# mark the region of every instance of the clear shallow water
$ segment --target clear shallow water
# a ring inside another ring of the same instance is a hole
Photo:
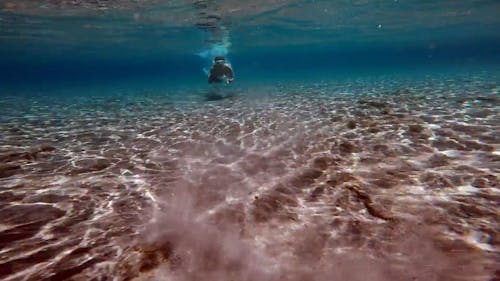
[[[358,2],[304,1],[143,1],[36,1],[6,2],[0,2],[0,72],[0,279],[7,280],[367,280],[494,280],[499,279],[498,188],[499,85],[497,1],[471,1],[467,3],[411,1]],[[215,53],[226,53],[236,71],[236,83],[221,90],[235,94],[224,100],[213,96],[202,71]]]

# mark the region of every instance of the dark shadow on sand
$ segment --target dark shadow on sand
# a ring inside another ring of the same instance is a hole
[[[216,101],[228,99],[234,99],[238,97],[238,94],[234,93],[229,93],[211,92],[207,92],[204,96],[206,101]]]

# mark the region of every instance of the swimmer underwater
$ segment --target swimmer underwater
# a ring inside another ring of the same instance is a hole
[[[234,73],[230,65],[226,63],[225,58],[222,56],[217,56],[214,58],[214,62],[210,70],[210,71],[208,79],[208,83],[219,83],[224,82],[228,84],[232,82],[234,79]]]

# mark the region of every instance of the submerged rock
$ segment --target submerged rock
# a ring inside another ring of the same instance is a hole
[[[428,188],[435,189],[448,188],[453,187],[453,185],[451,181],[445,177],[435,173],[424,173],[424,174],[420,176],[420,181],[425,184]]]
[[[330,165],[335,164],[335,160],[332,158],[324,156],[325,157],[320,157],[314,158],[313,163],[313,167],[317,169],[324,170],[326,170]]]
[[[485,176],[480,176],[475,178],[471,185],[477,188],[494,188],[498,187],[498,180],[496,176],[492,175],[489,175]]]
[[[18,173],[22,171],[21,167],[20,165],[10,164],[0,164],[0,178],[2,178],[9,177]]]
[[[428,166],[432,168],[440,167],[445,166],[449,164],[449,157],[443,154],[435,154],[431,156],[428,161]]]
[[[317,169],[313,169],[309,168],[310,169],[306,169],[303,171],[298,175],[292,178],[291,182],[290,180],[290,185],[295,186],[293,187],[303,188],[307,187],[315,182],[316,179],[323,175],[323,171]]]
[[[355,129],[357,125],[355,121],[353,120],[349,120],[346,125],[347,128],[350,129]]]
[[[459,142],[445,138],[437,138],[436,140],[432,141],[432,146],[438,149],[439,150],[450,150],[448,149],[459,150],[463,151],[470,150],[464,145],[459,143]]]
[[[360,148],[356,146],[351,142],[347,141],[343,141],[338,145],[338,149],[339,149],[341,153],[351,153],[360,152],[361,150]]]
[[[424,127],[422,125],[418,124],[410,124],[408,127],[408,131],[411,133],[417,133],[415,134],[421,133],[424,129]]]

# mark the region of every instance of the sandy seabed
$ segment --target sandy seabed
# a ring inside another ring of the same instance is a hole
[[[500,280],[499,169],[499,81],[484,76],[427,78],[417,81],[359,80],[298,85],[280,85],[259,89],[248,89],[231,98],[207,102],[201,95],[177,101],[167,94],[108,95],[100,97],[2,96],[0,100],[1,115],[0,158],[0,279],[5,280],[295,280],[389,281],[396,280],[439,280],[487,281]]]

